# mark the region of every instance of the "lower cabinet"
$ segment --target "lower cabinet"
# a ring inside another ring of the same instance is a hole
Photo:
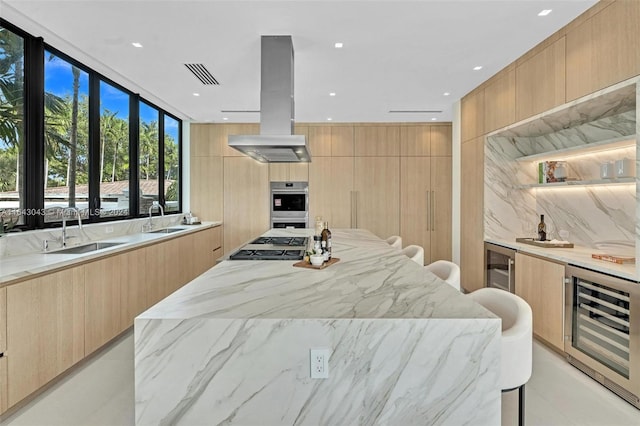
[[[82,359],[85,355],[84,340],[85,314],[85,266],[78,266],[12,285],[7,287],[7,353],[6,360],[8,380],[8,406],[12,406]]]
[[[536,257],[516,252],[515,269],[516,294],[521,297],[531,306],[533,317],[533,333],[558,349],[563,350],[564,346],[563,312],[564,308],[564,285],[565,269],[564,265]]]
[[[0,355],[0,408],[0,414],[37,390],[131,326],[135,317],[148,308],[213,266],[221,254],[221,226],[192,233],[156,244],[125,252],[0,288]]]
[[[5,356],[6,348],[6,288],[0,288],[0,413],[4,412],[7,408],[8,403],[7,400],[7,357]]]

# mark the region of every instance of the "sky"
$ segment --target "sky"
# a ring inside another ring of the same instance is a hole
[[[61,97],[72,96],[72,84],[73,78],[70,64],[62,59],[47,52],[45,56],[45,91],[49,92]],[[128,94],[105,82],[101,81],[100,95],[101,101],[101,110],[107,109],[112,112],[117,112],[116,116],[120,118],[127,119],[129,115],[129,98]],[[140,108],[140,116],[143,122],[158,121],[158,111],[142,102]],[[165,132],[173,136],[174,140],[178,141],[178,122],[168,116],[165,122]],[[81,70],[80,77],[80,95],[88,96],[88,74]]]

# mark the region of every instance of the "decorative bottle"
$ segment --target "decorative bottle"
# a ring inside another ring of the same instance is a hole
[[[323,252],[325,262],[331,260],[331,233],[328,227],[328,222],[324,222],[324,228],[321,233],[321,245]]]
[[[544,215],[540,215],[540,222],[538,225],[538,236],[540,241],[545,241],[546,239],[546,225],[544,221]]]

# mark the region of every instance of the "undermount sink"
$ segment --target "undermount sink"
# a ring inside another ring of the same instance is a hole
[[[76,246],[54,251],[49,252],[47,253],[54,254],[79,254],[91,252],[112,247],[123,244],[122,242],[95,242],[92,243]]]
[[[149,231],[149,233],[169,233],[176,232],[184,230],[184,228],[164,228],[162,229],[155,230],[153,231]]]

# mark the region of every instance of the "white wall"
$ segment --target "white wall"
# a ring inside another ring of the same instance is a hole
[[[460,265],[460,209],[461,179],[461,133],[460,129],[461,117],[461,102],[459,100],[453,104],[452,137],[452,259],[454,263]]]

